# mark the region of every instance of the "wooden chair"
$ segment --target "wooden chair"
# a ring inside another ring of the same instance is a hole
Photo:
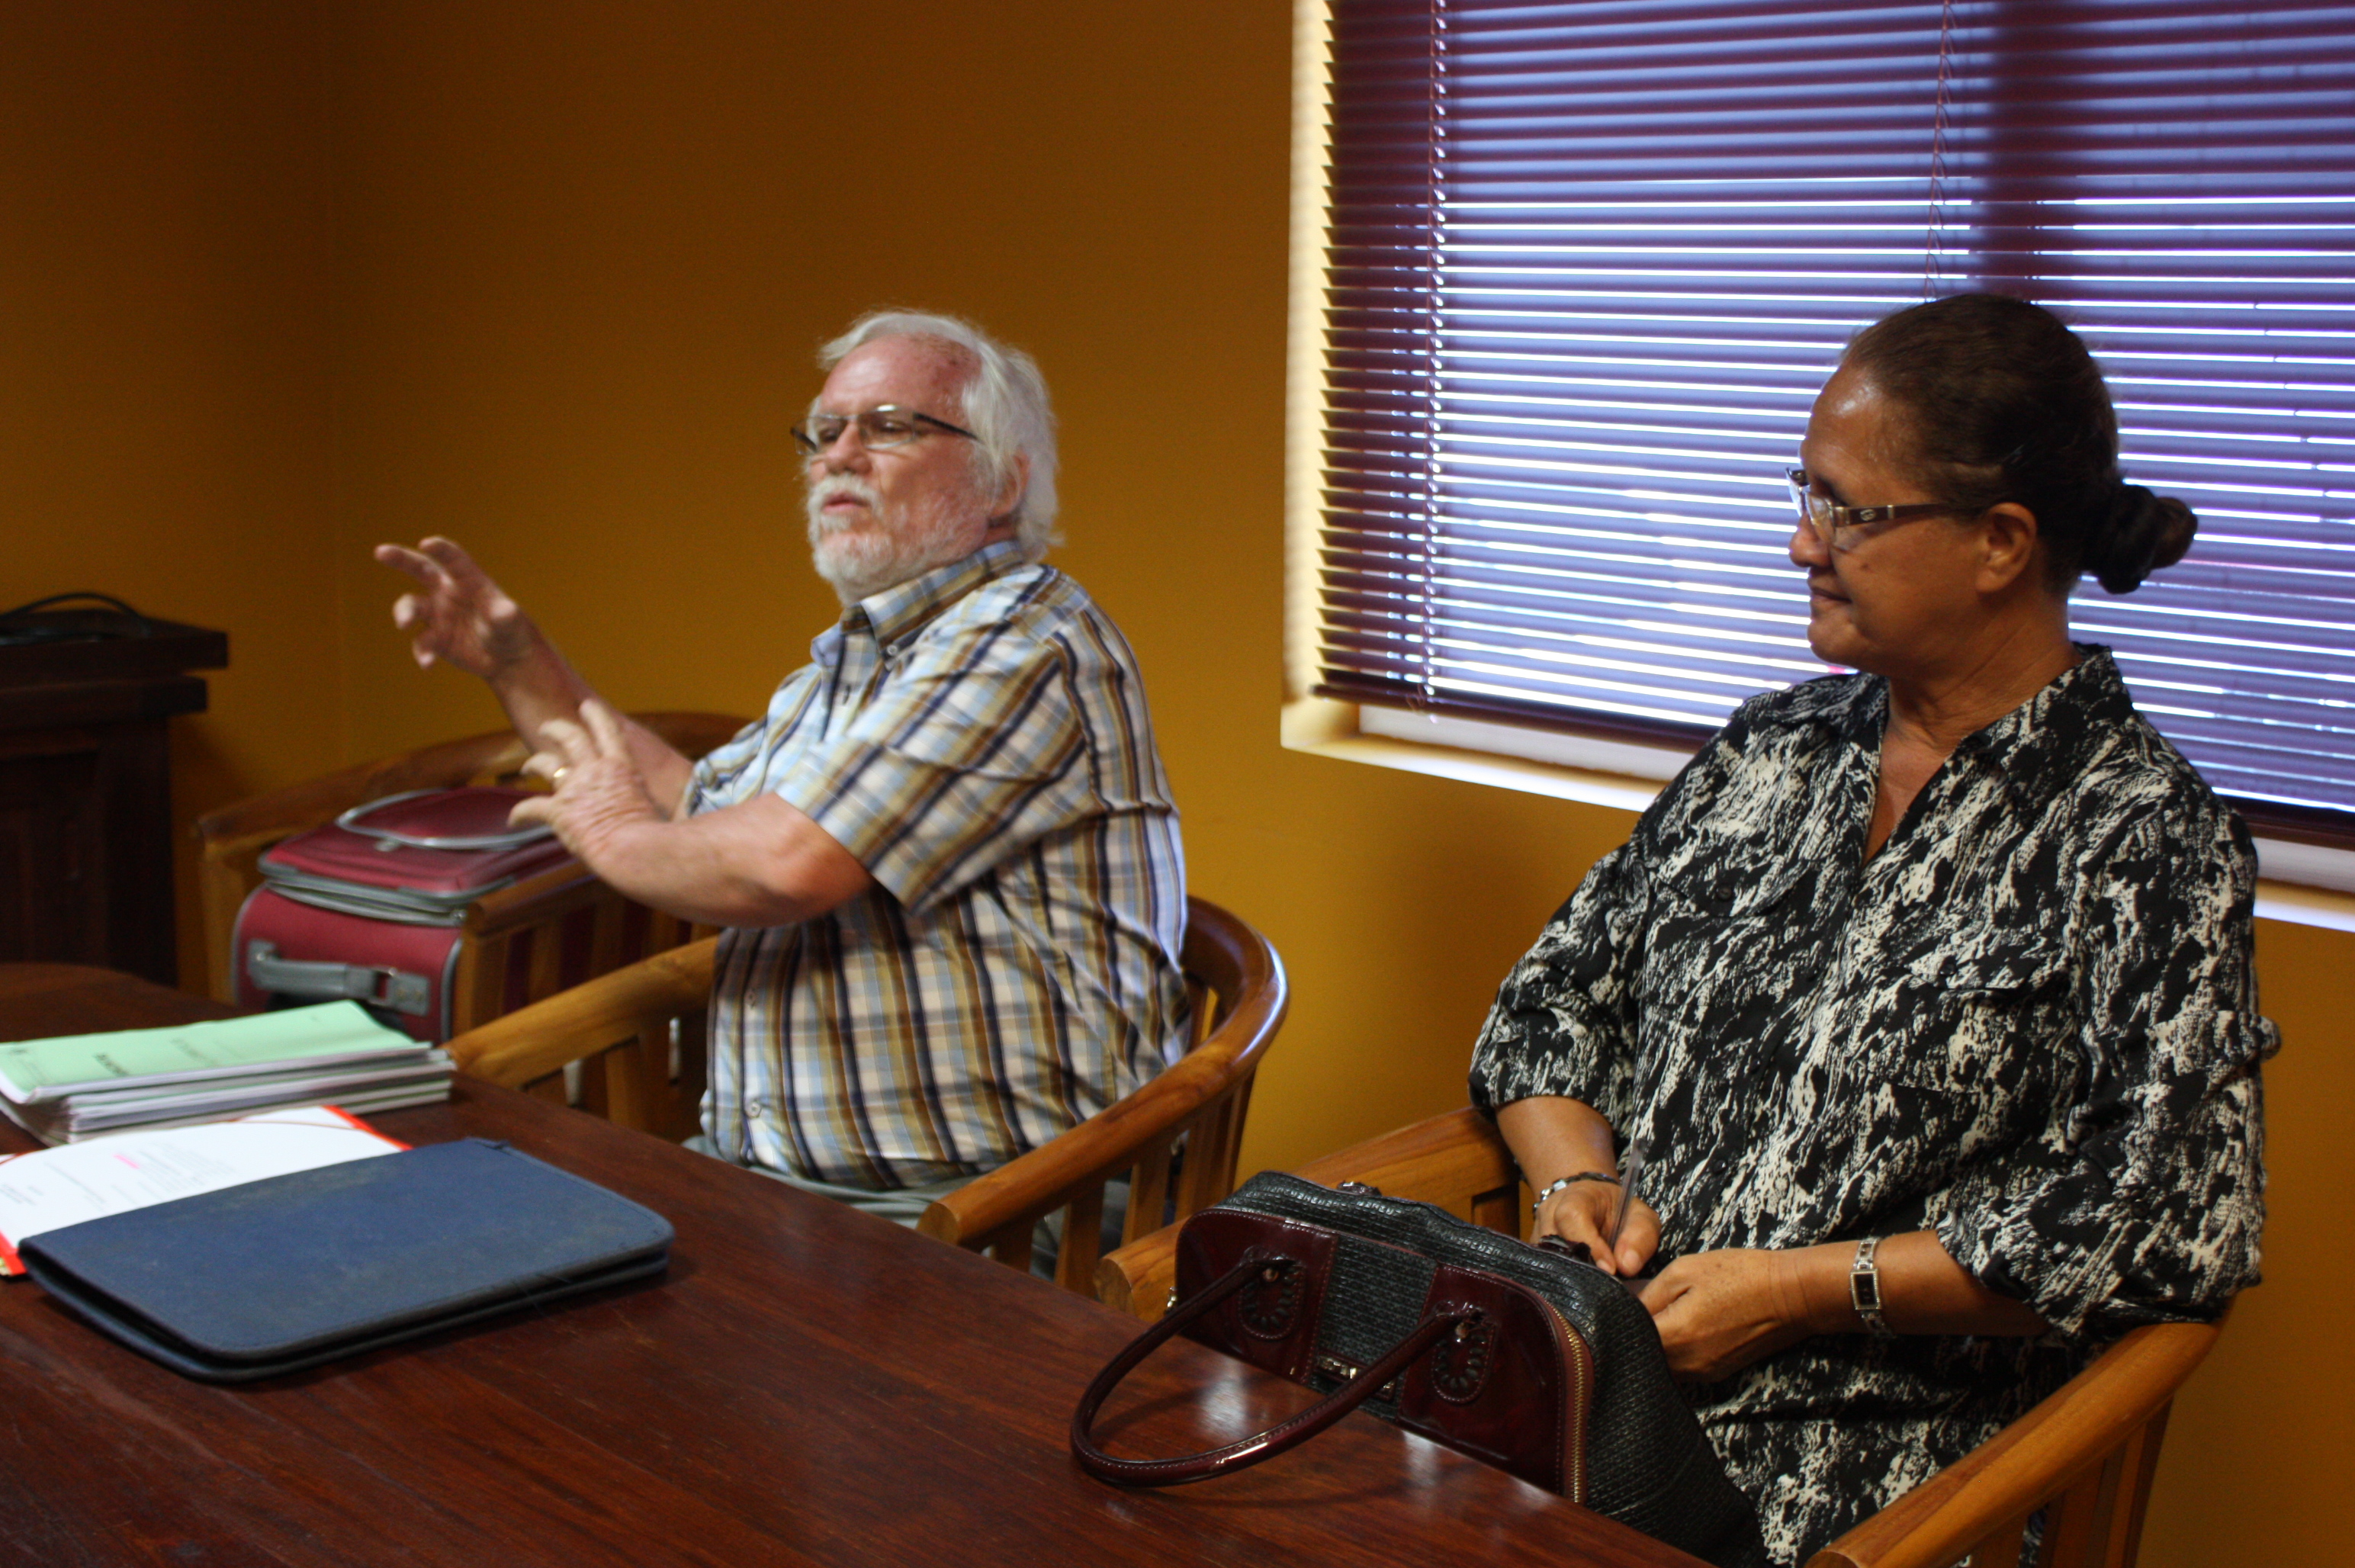
[[[2071,1381],[1987,1442],[1816,1553],[1806,1568],[2011,1568],[2019,1562],[2026,1522],[2040,1509],[2047,1515],[2036,1568],[2135,1568],[2145,1513],[2173,1397],[2208,1353],[2223,1328],[2219,1323],[2148,1325],[2129,1331]]]
[[[1066,1215],[1056,1277],[1067,1288],[1090,1295],[1098,1263],[1104,1184],[1125,1172],[1132,1183],[1125,1240],[1159,1227],[1171,1203],[1181,1219],[1230,1193],[1254,1074],[1289,1006],[1282,961],[1263,935],[1220,906],[1192,898],[1181,963],[1195,1006],[1196,1041],[1186,1056],[1120,1102],[1045,1145],[932,1204],[919,1223],[925,1234],[1028,1268],[1034,1223],[1059,1210]],[[664,953],[478,1027],[448,1043],[463,1072],[555,1097],[566,1064],[583,1064],[581,1104],[631,1125],[677,1138],[691,1135],[704,1080],[704,1022],[716,938]]]
[[[583,1108],[626,1126],[679,1142],[698,1133],[708,1064],[706,1021],[718,937],[709,936],[666,950],[453,1036],[447,1047],[464,1073]]]
[[[2133,1568],[2171,1400],[2221,1333],[2222,1323],[2150,1325],[2129,1331],[2071,1381],[1997,1435],[1810,1557],[1806,1568],[2011,1568],[2019,1561],[2026,1521],[2041,1509],[2048,1515],[2036,1568]],[[1390,1196],[1431,1201],[1495,1229],[1521,1235],[1526,1211],[1518,1171],[1491,1122],[1468,1108],[1426,1120],[1310,1163],[1298,1174],[1326,1184],[1363,1180]],[[1167,1310],[1174,1280],[1176,1226],[1108,1254],[1099,1269],[1100,1298],[1150,1322]]]
[[[1055,1278],[1068,1290],[1094,1295],[1105,1183],[1126,1173],[1131,1184],[1123,1243],[1160,1229],[1172,1204],[1178,1221],[1231,1194],[1253,1077],[1288,1008],[1288,985],[1280,957],[1261,933],[1230,912],[1192,897],[1180,962],[1193,1005],[1196,1041],[1184,1057],[1124,1099],[1043,1146],[931,1204],[919,1224],[924,1233],[1027,1270],[1037,1221],[1060,1210],[1065,1216]],[[1172,1188],[1173,1157],[1181,1138],[1186,1149]]]
[[[578,864],[569,864],[489,894],[468,912],[453,997],[453,1032],[461,1032],[524,1003],[549,996],[569,981],[604,973],[644,955],[677,945],[693,934],[683,923],[623,901]],[[260,881],[259,857],[284,838],[326,823],[354,805],[407,791],[515,781],[528,752],[512,731],[499,731],[457,740],[352,767],[232,805],[199,819],[199,883],[213,995],[224,1003],[236,1001],[233,933],[239,910]],[[634,717],[689,757],[700,757],[743,728],[742,720],[706,713],[656,712]],[[559,931],[584,923],[590,931],[568,964]]]

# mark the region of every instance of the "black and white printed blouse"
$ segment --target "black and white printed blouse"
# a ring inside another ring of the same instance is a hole
[[[1694,1393],[1702,1418],[1735,1480],[1757,1501],[1774,1555],[1793,1563],[1992,1434],[2072,1376],[2100,1344],[2139,1322],[2211,1318],[2256,1275],[2263,1211],[2261,1061],[2277,1047],[2251,970],[2254,849],[2244,827],[2134,708],[2106,650],[2081,645],[2081,660],[2019,709],[1966,740],[1923,789],[1879,854],[1864,859],[1887,707],[1886,681],[1868,675],[1826,678],[1747,702],[1642,816],[1627,844],[1600,860],[1506,980],[1475,1051],[1471,1091],[1485,1110],[1538,1094],[1575,1097],[1648,1147],[1642,1194],[1662,1219],[1659,1262],[1717,1247],[1786,1248],[1926,1229],[1985,1286],[2031,1305],[2052,1328],[2041,1338],[1817,1336]]]

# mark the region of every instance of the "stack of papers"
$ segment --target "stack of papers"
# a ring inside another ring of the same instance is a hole
[[[333,1104],[358,1113],[446,1100],[453,1066],[447,1052],[378,1024],[353,1001],[339,1001],[212,1022],[0,1044],[0,1109],[43,1142],[59,1145],[123,1128],[190,1125],[273,1107]]]
[[[275,1111],[197,1127],[127,1133],[75,1147],[0,1158],[0,1276],[24,1274],[15,1243],[65,1226],[267,1178],[400,1151],[405,1147],[329,1106]]]

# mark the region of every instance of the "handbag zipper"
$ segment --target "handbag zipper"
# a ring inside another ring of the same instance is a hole
[[[1593,1373],[1591,1347],[1551,1301],[1532,1292],[1545,1306],[1571,1374],[1565,1424],[1569,1452],[1565,1457],[1563,1495],[1574,1503],[1584,1505],[1587,1481],[1586,1458],[1587,1418],[1590,1411]]]

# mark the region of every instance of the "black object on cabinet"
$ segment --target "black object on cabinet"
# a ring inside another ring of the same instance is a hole
[[[227,667],[229,639],[220,632],[107,611],[72,610],[12,615],[0,622],[0,961],[47,961],[102,965],[170,986],[177,983],[167,720],[207,708],[207,683],[187,670]]]

